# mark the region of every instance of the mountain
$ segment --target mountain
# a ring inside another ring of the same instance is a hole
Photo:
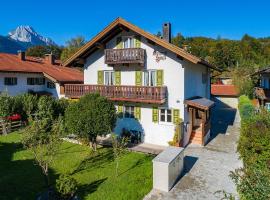
[[[52,40],[37,33],[32,27],[28,26],[18,26],[17,28],[12,31],[8,32],[8,36],[0,36],[0,52],[13,53],[17,53],[18,50],[23,50],[23,51],[27,50],[27,48],[34,46],[40,45],[45,46],[52,46],[50,45],[56,46],[57,44]]]

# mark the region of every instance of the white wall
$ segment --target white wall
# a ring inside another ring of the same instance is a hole
[[[56,83],[56,88],[53,89],[47,88],[47,82],[49,81],[51,81],[46,78],[45,79],[45,84],[43,85],[27,85],[27,78],[33,77],[34,78],[39,77],[43,78],[45,77],[41,74],[35,73],[7,73],[1,72],[0,75],[0,92],[6,91],[9,95],[13,96],[26,93],[30,90],[37,92],[44,91],[51,92],[54,97],[59,98],[61,97],[60,92],[60,87],[58,83]],[[4,82],[4,78],[6,77],[17,77],[17,85],[5,85]]]
[[[184,103],[185,97],[194,96],[210,96],[210,90],[205,88],[207,86],[202,84],[201,80],[202,76],[201,72],[206,70],[206,67],[198,65],[193,65],[189,62],[178,59],[175,54],[161,47],[149,44],[146,39],[142,37],[141,40],[141,48],[146,49],[146,59],[145,66],[143,67],[137,65],[129,66],[121,66],[116,68],[121,70],[121,85],[135,85],[135,70],[163,69],[164,81],[164,85],[167,86],[168,94],[168,100],[165,105],[161,106],[166,108],[179,109],[180,111],[180,117],[185,120],[185,112]],[[141,119],[139,123],[134,119],[119,119],[115,131],[116,133],[120,133],[123,128],[142,131],[145,133],[144,142],[161,145],[168,145],[168,141],[173,140],[174,131],[174,127],[173,123],[165,124],[152,122],[152,105],[144,104],[146,105],[141,104]],[[84,75],[84,84],[97,84],[97,71],[102,70],[114,70],[114,68],[105,64],[104,51],[103,49],[99,49],[88,57],[86,61]],[[166,59],[157,62],[153,54],[154,50],[166,53]],[[118,35],[107,43],[105,48],[116,48],[116,38],[121,35]],[[124,35],[134,35],[132,32],[126,33],[120,33]],[[188,90],[190,90],[185,92],[185,84],[189,85]],[[127,104],[131,106],[135,104]]]

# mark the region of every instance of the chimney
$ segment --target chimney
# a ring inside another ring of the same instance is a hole
[[[167,22],[163,24],[163,39],[168,42],[171,43],[171,24],[168,22]]]
[[[20,50],[18,52],[18,56],[19,60],[25,61],[25,52]]]
[[[55,58],[53,54],[52,53],[50,54],[45,54],[45,62],[48,64],[54,65],[55,63]]]

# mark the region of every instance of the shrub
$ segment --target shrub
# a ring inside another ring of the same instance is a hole
[[[238,106],[241,118],[243,121],[247,119],[252,116],[252,113],[253,115],[255,109],[254,108],[253,104],[252,103],[248,97],[244,95],[243,95],[239,97],[239,102]]]
[[[56,181],[56,191],[60,194],[62,198],[67,199],[68,199],[74,195],[77,190],[78,186],[77,181],[69,175],[60,175],[60,176]]]
[[[237,187],[241,199],[251,200],[255,199],[256,200],[270,199],[270,113],[265,110],[260,111],[259,113],[255,113],[251,114],[246,112],[245,107],[250,104],[247,98],[241,97],[239,104],[240,114],[242,113],[241,133],[237,148],[241,158],[243,159],[244,167],[240,169],[235,170],[231,175]]]
[[[90,143],[94,150],[96,150],[96,140],[97,136],[102,136],[111,133],[115,125],[116,121],[116,113],[115,108],[113,103],[106,98],[101,96],[98,94],[88,94],[83,97],[77,102],[71,103],[67,109],[65,115],[65,122],[68,133],[73,134],[78,134],[79,137],[88,139],[89,143]]]

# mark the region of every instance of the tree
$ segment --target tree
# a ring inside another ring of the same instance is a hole
[[[102,136],[110,133],[114,127],[116,122],[116,113],[115,108],[113,103],[106,98],[101,96],[98,94],[87,94],[81,98],[78,102],[71,103],[67,109],[65,115],[65,122],[68,133],[73,134],[77,134],[80,138],[85,139],[89,142],[90,146],[96,151],[96,140],[97,136]]]
[[[13,101],[12,97],[7,95],[8,94],[1,94],[0,97],[0,123],[2,127],[2,131],[3,135],[7,135],[7,128],[6,130],[7,122],[6,117],[7,117],[12,114],[12,107]]]
[[[57,46],[43,46],[39,45],[41,46],[34,46],[27,49],[26,54],[28,56],[38,57],[43,58],[45,57],[45,54],[49,54],[51,53],[56,57],[54,58],[59,59],[62,51],[62,48],[61,48]]]
[[[48,124],[48,120],[41,120],[35,119],[31,125],[25,129],[23,136],[22,142],[25,148],[29,149],[32,153],[36,162],[41,169],[44,176],[46,186],[48,189],[50,185],[49,172],[49,168],[57,152],[62,141],[61,137],[63,133],[63,121],[61,117],[52,124]]]
[[[114,134],[112,134],[111,140],[112,138],[112,143],[114,159],[116,163],[115,169],[116,175],[117,177],[118,175],[118,171],[120,159],[126,152],[128,142],[129,138],[125,137],[118,137]]]
[[[70,39],[70,40],[66,42],[66,46],[63,50],[61,56],[61,60],[64,62],[65,61],[77,51],[81,47],[85,44],[85,40],[84,37],[80,36],[78,36],[78,37]]]

